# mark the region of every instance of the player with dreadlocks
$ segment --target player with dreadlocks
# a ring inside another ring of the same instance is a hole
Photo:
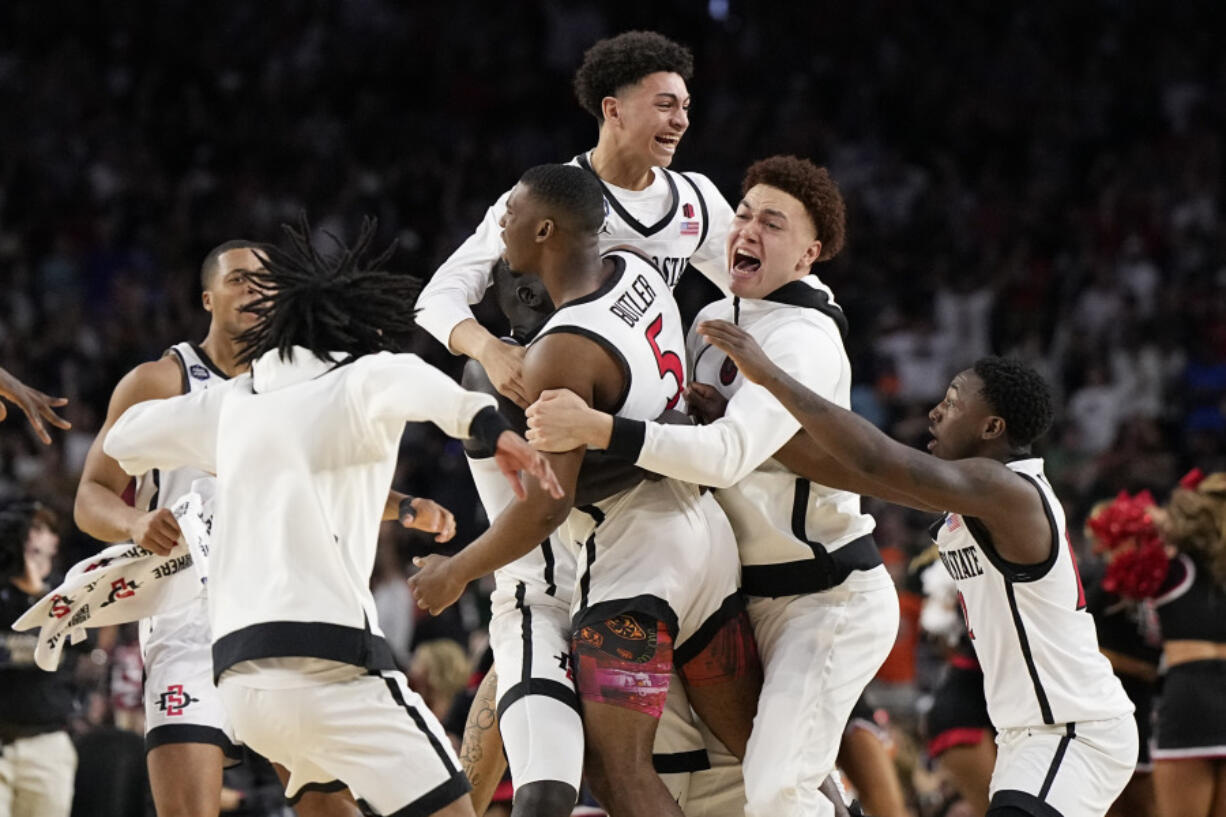
[[[1064,511],[1030,446],[1050,426],[1052,411],[1048,386],[1036,372],[1018,361],[986,357],[954,377],[942,402],[930,411],[930,456],[894,441],[866,421],[809,390],[773,363],[747,332],[727,321],[708,321],[697,327],[703,337],[728,355],[745,378],[764,387],[803,424],[804,431],[846,471],[845,486],[918,509],[947,509],[932,531],[943,563],[955,580],[968,631],[983,670],[989,716],[998,733],[998,754],[990,786],[988,817],[1103,816],[1130,779],[1137,756],[1137,727],[1131,716],[1133,706],[1100,650],[1065,525]]]
[[[414,279],[385,270],[389,252],[364,262],[376,225],[368,220],[354,246],[327,256],[311,248],[306,221],[297,230],[286,227],[288,246],[256,253],[264,267],[247,273],[259,296],[243,308],[255,322],[238,336],[240,361],[250,362],[250,371],[208,390],[133,406],[111,427],[104,448],[129,473],[188,466],[218,475],[209,600],[214,678],[239,740],[290,769],[287,796],[346,787],[378,812],[472,816],[467,783],[440,724],[406,684],[382,635],[368,581],[404,422],[431,421],[455,438],[479,437],[488,445],[519,496],[524,494],[516,472],[526,470],[549,491],[561,494],[548,463],[511,432],[490,397],[468,392],[414,355],[397,353],[413,328],[402,305],[418,291]]]

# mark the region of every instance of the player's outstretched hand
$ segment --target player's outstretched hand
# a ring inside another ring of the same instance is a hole
[[[129,532],[134,543],[161,556],[167,555],[175,546],[181,534],[180,526],[169,508],[159,508],[139,516],[132,525]]]
[[[71,425],[68,421],[56,414],[53,408],[62,407],[68,403],[67,398],[49,396],[24,384],[5,369],[0,368],[0,395],[16,404],[26,415],[37,436],[45,444],[51,444],[52,440],[44,424],[44,420],[59,429],[70,429]],[[0,422],[7,416],[7,406],[0,400]]]
[[[437,615],[456,602],[462,593],[466,583],[455,577],[450,569],[452,559],[436,554],[423,557],[414,557],[412,562],[420,570],[407,580],[418,607],[427,611],[433,615]]]
[[[432,500],[421,497],[412,497],[401,501],[399,508],[399,522],[405,529],[413,529],[436,534],[435,541],[439,543],[445,543],[454,537],[456,530],[455,518],[451,511]]]
[[[737,366],[740,372],[750,381],[761,384],[779,374],[780,370],[766,355],[756,341],[740,327],[723,320],[703,321],[698,328],[699,333],[706,341],[727,354]]]
[[[709,384],[701,383],[691,383],[686,390],[685,397],[690,416],[694,417],[700,424],[710,424],[724,416],[728,401],[719,391]]]
[[[479,359],[490,381],[499,392],[522,408],[528,406],[527,391],[522,380],[522,373],[525,347],[495,339],[486,345]]]
[[[580,397],[568,389],[552,389],[543,391],[537,400],[526,411],[528,426],[527,439],[538,450],[553,452],[566,452],[585,445],[596,448],[606,448],[611,431],[612,421],[608,415],[593,409]]]
[[[527,495],[518,472],[523,471],[538,480],[542,489],[555,499],[561,499],[565,493],[546,457],[532,448],[524,438],[509,430],[501,433],[498,439],[494,457],[501,471],[511,484],[517,498],[524,499]]]

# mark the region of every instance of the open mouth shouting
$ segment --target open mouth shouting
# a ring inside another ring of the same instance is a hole
[[[733,278],[747,279],[754,277],[761,267],[761,260],[755,252],[744,248],[738,248],[733,251],[732,265],[730,271]]]
[[[674,153],[679,143],[681,138],[680,134],[660,134],[653,137],[656,144],[669,153]]]

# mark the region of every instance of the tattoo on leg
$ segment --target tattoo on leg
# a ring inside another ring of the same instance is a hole
[[[497,727],[495,670],[491,670],[478,689],[467,718],[461,747],[460,758],[466,775],[474,788],[480,784],[480,764],[485,755],[484,742],[489,731]]]

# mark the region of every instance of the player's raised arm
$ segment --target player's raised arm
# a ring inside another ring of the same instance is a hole
[[[232,380],[211,389],[163,399],[154,399],[137,403],[124,411],[107,433],[102,444],[104,453],[114,459],[126,473],[135,476],[155,468],[164,469],[191,467],[212,474],[216,474],[217,426],[224,395],[236,381]]]
[[[451,558],[431,556],[415,561],[423,569],[408,581],[420,606],[435,614],[455,602],[468,583],[520,557],[535,547],[563,522],[573,505],[574,491],[584,451],[581,447],[570,451],[546,455],[564,493],[560,496],[552,495],[536,484],[529,484],[525,495],[504,510],[485,533]],[[526,360],[525,378],[533,395],[547,387],[571,389],[580,400],[592,401],[594,392],[593,373],[611,364],[607,353],[595,343],[573,335],[548,336],[536,343]]]
[[[958,460],[942,460],[898,443],[864,419],[809,390],[771,360],[766,353],[748,333],[726,321],[706,321],[698,327],[703,337],[734,360],[743,376],[768,390],[797,420],[818,445],[845,466],[873,482],[886,486],[900,494],[893,501],[914,497],[906,504],[926,510],[934,507],[985,518],[997,517],[1006,503],[1020,502],[1027,507],[1038,498],[1028,484],[996,461],[980,457]]]
[[[51,439],[44,423],[48,423],[58,428],[65,429],[71,428],[71,424],[52,409],[67,405],[68,399],[61,397],[52,397],[23,383],[8,371],[0,367],[0,396],[14,403],[22,409],[35,433],[44,444],[51,444]],[[7,416],[7,407],[0,399],[0,422]]]

